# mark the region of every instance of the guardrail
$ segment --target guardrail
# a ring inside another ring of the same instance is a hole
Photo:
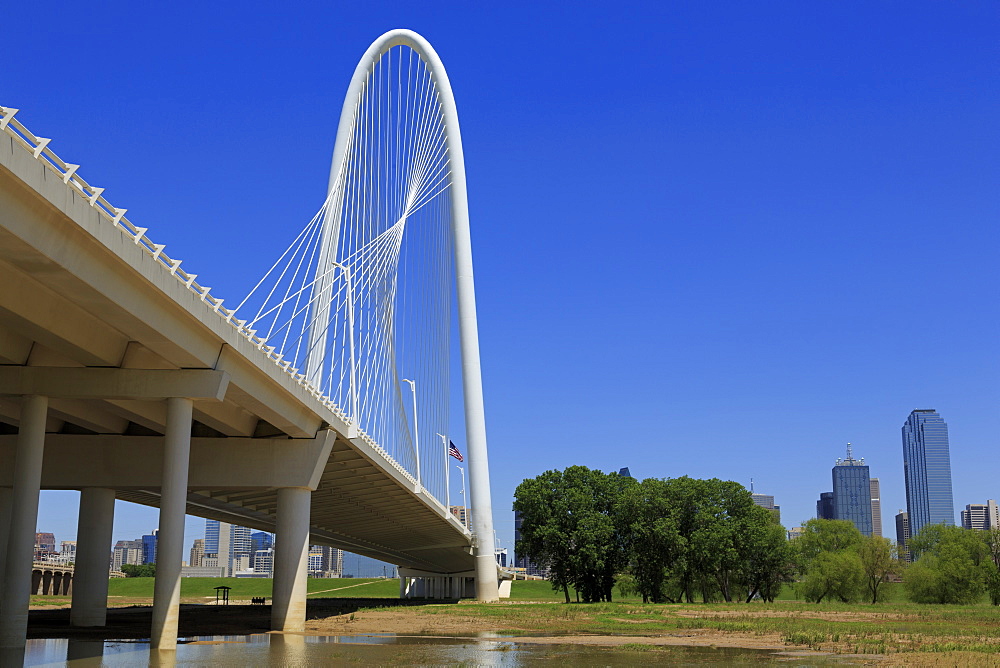
[[[257,331],[247,326],[247,321],[235,318],[235,310],[223,307],[224,300],[210,295],[211,288],[196,283],[197,274],[190,273],[181,267],[182,260],[169,257],[164,251],[166,245],[153,243],[146,234],[148,228],[136,226],[125,215],[127,210],[114,207],[103,196],[105,188],[92,186],[77,173],[81,165],[66,162],[49,148],[51,138],[37,137],[14,117],[20,109],[0,106],[0,130],[13,138],[15,143],[60,177],[66,185],[86,199],[102,216],[129,238],[160,266],[199,298],[206,306],[239,333],[329,410],[348,425],[353,425],[356,421],[345,414],[341,407],[306,380],[306,374],[291,366],[291,360],[283,360],[283,354],[276,352],[276,347],[266,345],[266,339],[257,335]],[[387,463],[416,485],[416,478],[358,426],[359,437],[383,457]]]

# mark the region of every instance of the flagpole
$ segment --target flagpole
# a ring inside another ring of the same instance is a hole
[[[449,450],[448,441],[445,435],[438,433],[436,434],[442,438],[444,453],[444,460],[446,484],[446,507],[449,514],[451,513],[450,506],[450,482],[449,459]]]

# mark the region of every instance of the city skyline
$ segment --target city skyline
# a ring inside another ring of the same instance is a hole
[[[629,447],[628,464],[636,478],[690,476],[727,478],[774,494],[789,528],[814,515],[816,495],[830,484],[825,451],[849,440],[878,465],[884,508],[906,507],[898,426],[908,411],[932,405],[949,419],[956,506],[998,497],[990,467],[997,429],[998,314],[991,288],[998,245],[996,181],[997,15],[990,5],[830,6],[681,6],[585,7],[573,12],[518,4],[440,12],[404,6],[326,10],[297,5],[265,22],[203,6],[199,23],[113,2],[86,12],[53,12],[46,28],[88,63],[88,78],[68,77],[57,52],[38,52],[29,31],[9,36],[8,49],[37,55],[5,73],[3,103],[20,109],[19,117],[69,160],[226,300],[238,300],[323,199],[338,111],[358,52],[387,28],[407,25],[427,36],[449,66],[466,144],[495,516],[502,545],[513,547],[513,517],[502,510],[521,479],[573,464],[617,471],[624,447],[604,437],[611,418]],[[38,527],[71,540],[76,534],[75,492],[46,492]],[[156,526],[156,510],[118,503],[114,539],[134,539]],[[482,36],[485,28],[506,34],[503,59]],[[204,520],[191,518],[184,547],[200,536]],[[119,27],[114,40],[90,40],[110,23]],[[462,426],[456,422],[448,436],[466,453]],[[458,472],[452,469],[451,503],[460,503]],[[262,184],[261,162],[282,165]],[[261,113],[261,99],[278,110],[278,118]],[[129,104],[108,105],[108,90]],[[600,47],[577,50],[580,37]]]

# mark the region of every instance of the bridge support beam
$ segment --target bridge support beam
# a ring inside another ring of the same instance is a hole
[[[291,632],[302,632],[304,628],[306,608],[309,527],[310,519],[311,489],[302,487],[289,487],[277,489],[277,507],[273,591],[272,596],[271,627],[272,631]]]
[[[35,539],[48,403],[46,396],[25,396],[22,402],[20,421],[14,466],[14,481],[12,493],[12,510],[4,577],[3,597],[0,601],[0,648],[24,649],[26,639],[28,608],[30,602]]]
[[[9,535],[10,531],[13,493],[11,487],[0,487],[0,601],[3,597],[4,581],[4,576]]]
[[[77,534],[78,538],[70,618],[70,625],[78,627],[103,627],[106,623],[109,572],[108,556],[112,540],[115,499],[115,490],[103,488],[84,488],[81,492],[80,508]]]
[[[152,618],[151,648],[158,650],[176,650],[179,609],[180,575],[183,556],[184,523],[186,508],[193,407],[193,400],[186,398],[168,398],[166,402],[167,408],[159,525],[157,537],[157,561]]]

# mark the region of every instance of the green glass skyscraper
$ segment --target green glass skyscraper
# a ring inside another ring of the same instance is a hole
[[[938,413],[932,409],[913,410],[902,428],[903,456],[907,506],[910,534],[916,536],[927,524],[939,524],[954,525],[954,511],[951,476],[949,442],[947,425]]]

